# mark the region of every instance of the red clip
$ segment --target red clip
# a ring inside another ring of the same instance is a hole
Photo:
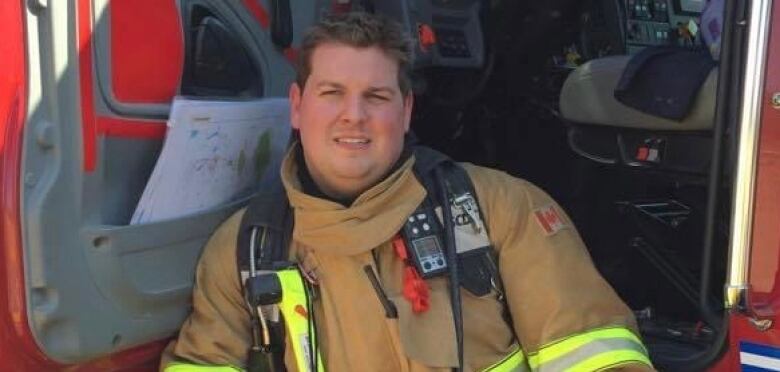
[[[407,251],[405,243],[403,239],[400,235],[396,235],[392,242],[395,251],[398,257],[402,259],[405,265],[403,277],[403,295],[411,304],[414,313],[421,313],[429,310],[429,291],[426,283],[420,276],[415,268],[409,263]]]
[[[418,35],[420,48],[423,52],[427,52],[437,41],[435,32],[431,26],[426,24],[418,24]]]
[[[294,307],[294,311],[304,318],[308,319],[308,314],[307,310],[301,305],[299,304]]]
[[[649,148],[646,146],[640,146],[637,150],[636,160],[645,161],[648,159],[649,153]]]
[[[400,258],[405,262],[406,262],[408,258],[405,243],[403,239],[400,235],[396,235],[393,239],[392,244],[396,253],[396,255]]]
[[[407,265],[404,270],[404,277],[403,296],[411,303],[413,312],[416,313],[421,313],[427,311],[429,308],[429,292],[426,283],[419,275],[413,266],[409,266]]]

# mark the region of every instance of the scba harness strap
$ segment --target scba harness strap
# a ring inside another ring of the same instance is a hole
[[[263,361],[267,361],[273,371],[284,371],[284,347],[285,333],[291,336],[294,356],[300,371],[324,371],[317,347],[314,319],[311,302],[312,294],[311,287],[293,263],[289,262],[289,249],[294,222],[293,214],[280,179],[276,180],[251,201],[242,219],[237,245],[237,265],[247,304],[252,314],[253,342],[248,359],[248,371],[265,370]],[[425,270],[425,265],[439,259],[446,260],[448,270],[431,270],[450,276],[451,288],[453,315],[458,344],[459,362],[462,367],[462,323],[460,315],[459,287],[463,288],[477,296],[483,296],[495,289],[502,300],[500,280],[483,216],[478,205],[472,182],[464,169],[445,155],[425,147],[415,147],[414,173],[429,194],[402,231],[411,255],[418,255],[418,270]],[[429,242],[433,235],[417,234],[428,224],[419,224],[420,208],[433,208],[444,226],[440,234],[442,250],[440,256],[421,253],[431,252]],[[505,363],[517,364],[517,358],[510,358]]]

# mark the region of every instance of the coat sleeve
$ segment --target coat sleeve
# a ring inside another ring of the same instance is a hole
[[[167,348],[162,361],[162,366],[169,364],[174,360],[202,365],[244,367],[248,349],[251,343],[250,314],[244,302],[236,265],[236,247],[237,235],[243,211],[233,215],[218,228],[207,243],[197,266],[192,297],[192,312],[183,324],[176,340]]]
[[[609,368],[625,368],[633,370],[652,370],[646,351],[639,337],[633,314],[596,270],[584,245],[572,222],[559,205],[540,189],[529,183],[497,171],[467,165],[467,170],[472,178],[489,231],[498,256],[498,264],[515,333],[528,356],[532,370],[559,370],[573,368],[580,370],[597,370]]]

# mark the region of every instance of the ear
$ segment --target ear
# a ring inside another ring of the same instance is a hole
[[[289,89],[290,113],[290,120],[292,128],[298,130],[300,129],[300,108],[302,97],[302,90],[297,83],[298,82],[293,82]]]
[[[414,97],[413,93],[410,91],[404,99],[404,131],[407,132],[409,131],[410,127],[411,116],[413,107]]]

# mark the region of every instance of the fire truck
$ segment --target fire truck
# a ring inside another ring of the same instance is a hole
[[[770,0],[558,0],[536,1],[484,0],[6,0],[0,3],[0,285],[0,369],[19,371],[58,370],[155,370],[161,353],[189,312],[194,269],[206,239],[220,222],[247,202],[242,199],[197,213],[151,223],[129,223],[163,145],[172,99],[177,96],[235,100],[286,96],[304,29],[328,13],[358,10],[386,14],[402,23],[415,45],[414,74],[415,109],[411,127],[420,141],[457,159],[497,168],[542,186],[567,210],[585,240],[596,267],[634,311],[646,346],[658,370],[780,371],[780,325],[774,323],[780,294],[780,195],[775,182],[780,182],[780,72],[780,8]],[[652,49],[700,57],[697,69],[688,60],[662,67],[636,61]],[[653,111],[653,105],[673,105],[682,102],[682,113],[673,119]],[[616,91],[635,83],[642,85],[631,106]]]

